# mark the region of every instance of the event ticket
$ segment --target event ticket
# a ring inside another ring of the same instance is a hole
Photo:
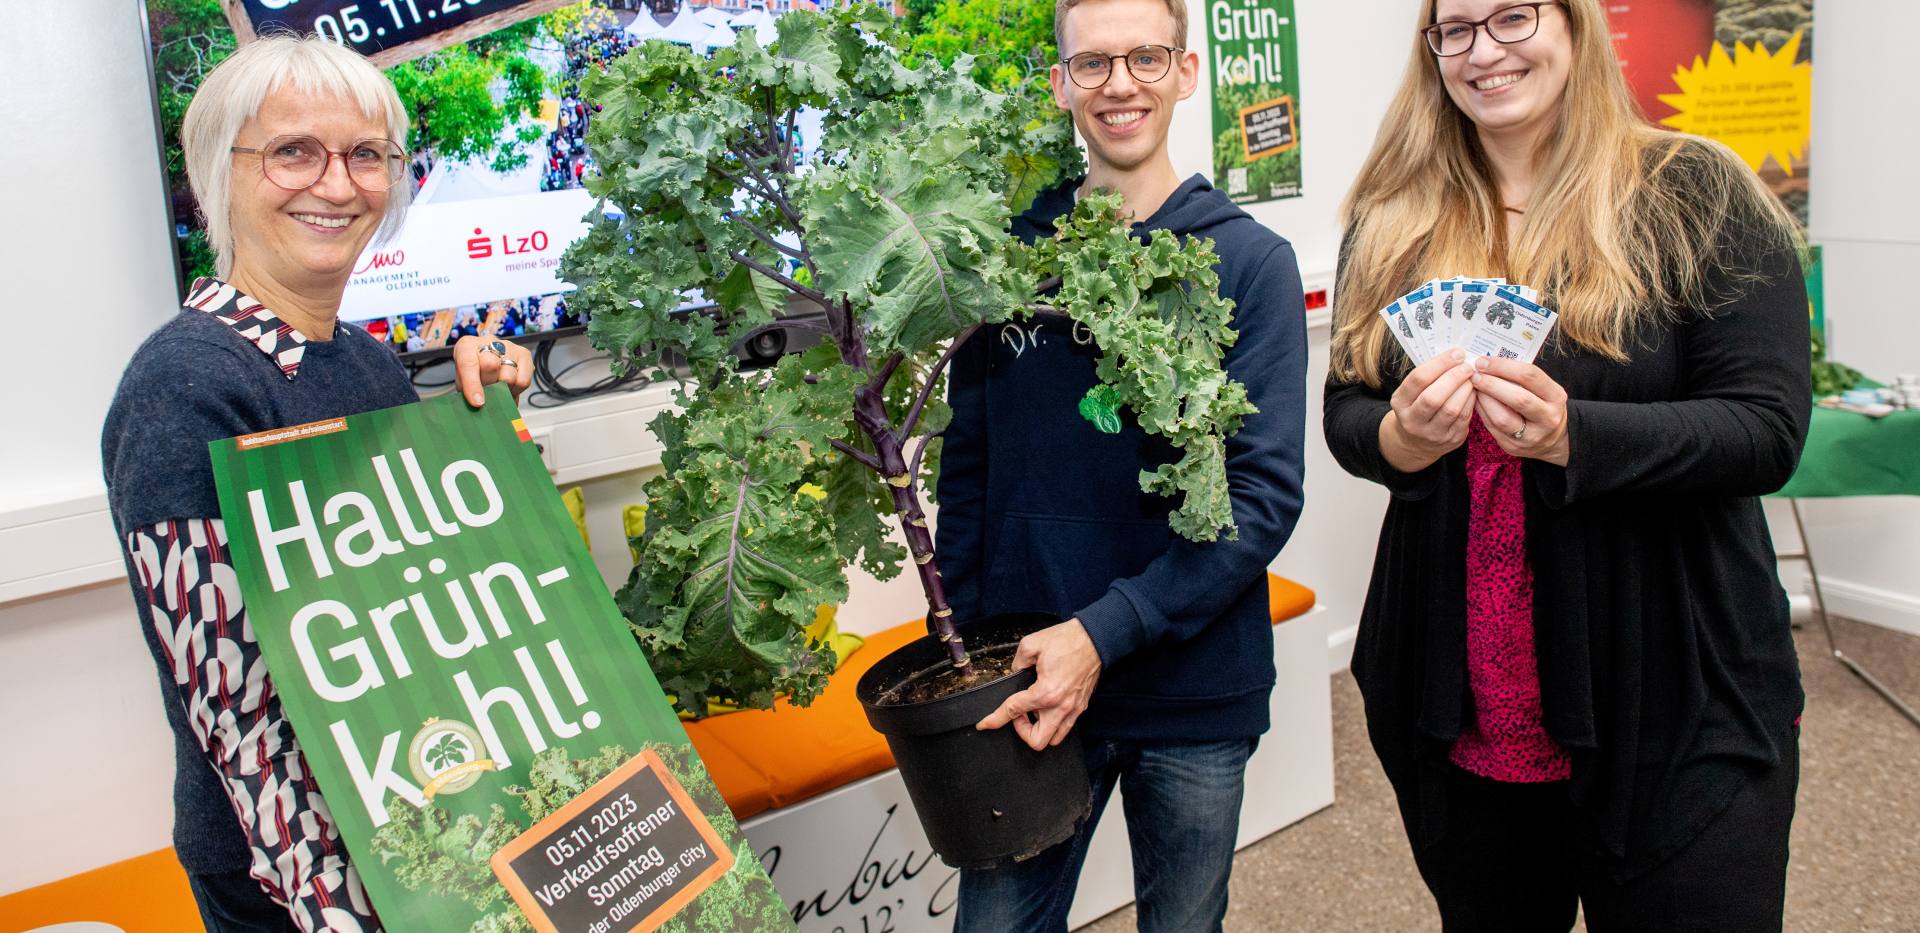
[[[1428,358],[1424,341],[1415,334],[1410,323],[1411,316],[1401,302],[1395,301],[1378,312],[1385,321],[1389,330],[1409,358],[1418,366]]]
[[[1538,291],[1523,285],[1508,284],[1503,278],[1455,278],[1430,280],[1379,311],[1407,356],[1418,366],[1448,348],[1459,347],[1471,354],[1533,362],[1558,316],[1555,311],[1538,303]]]
[[[1396,303],[1402,306],[1411,319],[1410,323],[1422,352],[1421,360],[1429,359],[1435,354],[1446,348],[1443,335],[1437,332],[1438,316],[1438,280],[1430,280],[1418,288],[1402,296]]]
[[[1478,324],[1460,345],[1471,355],[1516,360],[1527,365],[1533,362],[1556,320],[1556,312],[1529,299],[1518,286],[1497,286],[1484,308]]]

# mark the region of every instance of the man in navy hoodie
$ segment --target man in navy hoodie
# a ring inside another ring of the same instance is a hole
[[[1176,502],[1140,491],[1138,473],[1176,458],[1174,449],[1128,420],[1119,434],[1105,434],[1079,416],[1077,403],[1095,383],[1096,350],[1061,317],[1010,323],[980,331],[955,355],[948,393],[955,417],[944,439],[936,550],[955,617],[965,620],[1011,611],[1044,611],[1068,620],[1023,639],[1015,664],[1037,667],[1038,681],[978,724],[983,730],[1010,725],[1039,750],[1080,729],[1094,783],[1095,814],[1072,839],[1005,869],[962,871],[957,931],[1062,931],[1093,826],[1118,783],[1131,835],[1140,930],[1218,930],[1224,914],[1247,759],[1266,728],[1274,671],[1265,569],[1291,534],[1302,506],[1306,344],[1302,287],[1292,247],[1239,209],[1199,175],[1180,181],[1167,154],[1167,135],[1174,105],[1192,95],[1198,79],[1198,55],[1187,50],[1184,0],[1059,0],[1055,27],[1062,60],[1050,70],[1056,102],[1072,115],[1089,155],[1089,175],[1042,194],[1013,230],[1027,240],[1050,236],[1081,193],[1098,188],[1119,192],[1138,236],[1160,229],[1215,241],[1221,294],[1234,300],[1237,341],[1225,364],[1259,410],[1226,445],[1236,539],[1197,544],[1172,535],[1166,518]]]

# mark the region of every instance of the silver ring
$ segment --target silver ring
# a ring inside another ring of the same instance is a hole
[[[500,365],[504,367],[513,367],[517,369],[518,365],[516,361],[503,355],[501,359]]]
[[[482,349],[493,352],[504,360],[507,355],[508,345],[503,341],[496,339],[485,345]]]
[[[1526,426],[1524,423],[1521,427],[1509,435],[1513,439],[1517,441],[1522,440],[1526,430]]]

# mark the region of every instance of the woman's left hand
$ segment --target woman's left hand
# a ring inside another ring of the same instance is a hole
[[[1506,360],[1482,357],[1474,360],[1475,374],[1472,379],[1476,394],[1476,409],[1503,451],[1515,457],[1536,459],[1565,467],[1570,453],[1567,435],[1567,392],[1537,366]]]
[[[531,384],[533,365],[531,351],[515,343],[472,335],[459,338],[452,351],[457,387],[472,407],[479,407],[484,403],[484,387],[497,382],[506,383],[516,403],[525,389]]]

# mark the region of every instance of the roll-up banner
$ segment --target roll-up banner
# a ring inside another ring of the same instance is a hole
[[[793,930],[783,903],[706,772],[610,595],[504,388],[495,385],[479,410],[454,393],[411,405],[215,442],[211,450],[232,561],[277,693],[369,895],[387,929],[452,933],[473,931]]]

